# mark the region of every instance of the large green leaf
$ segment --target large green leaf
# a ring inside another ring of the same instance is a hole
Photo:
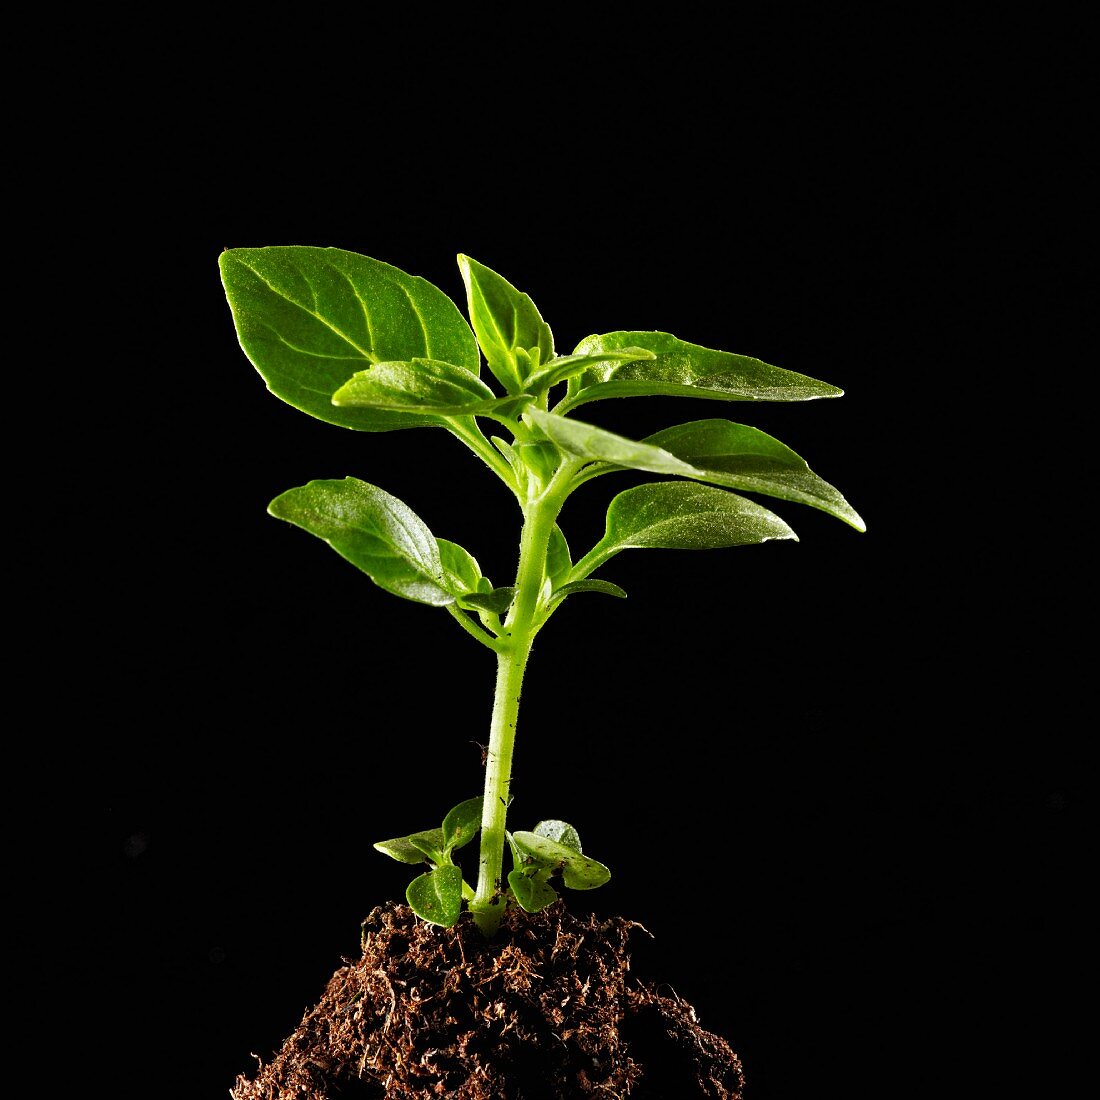
[[[629,548],[705,549],[762,543],[772,539],[798,539],[793,530],[779,517],[751,501],[728,491],[692,482],[662,482],[645,484],[624,491],[613,499],[608,508],[605,535],[577,566],[585,576],[617,552]]]
[[[441,607],[454,603],[455,596],[446,586],[437,541],[420,518],[399,499],[370,484],[351,477],[340,480],[318,480],[283,493],[269,504],[269,512],[323,539],[385,590],[414,601]]]
[[[604,398],[653,395],[684,396],[724,400],[795,401],[840,396],[844,391],[813,378],[773,366],[751,357],[710,349],[683,341],[666,332],[618,331],[606,334],[589,336],[579,343],[574,354],[599,356],[605,352],[641,347],[655,353],[655,359],[622,364],[606,361],[589,370],[574,383],[580,390],[566,402],[569,407]]]
[[[827,512],[863,532],[866,528],[864,522],[836,488],[811,471],[804,459],[778,440],[755,428],[721,419],[708,419],[675,426],[646,437],[643,443],[661,448],[694,467],[697,472],[695,478],[736,489],[758,492],[774,497],[803,503]]]
[[[542,363],[554,358],[553,335],[529,296],[519,291],[500,275],[467,256],[459,254],[458,263],[466,287],[470,320],[491,371],[510,393],[521,392],[530,361],[527,356],[517,357],[517,348],[525,352],[536,349]]]
[[[606,430],[531,406],[524,415],[565,451],[578,456],[630,468],[680,476],[808,504],[834,515],[858,530],[866,530],[862,520],[837,489],[813,473],[801,457],[774,438],[754,428],[719,419],[698,421],[663,430],[636,442]]]
[[[422,414],[332,406],[331,397],[351,376],[373,364],[424,358],[451,363],[478,374],[480,359],[475,336],[454,303],[431,283],[375,259],[339,249],[307,246],[226,249],[218,264],[241,346],[276,396],[318,419],[358,430],[381,431],[434,423]]]
[[[530,406],[523,415],[542,430],[550,440],[566,451],[577,456],[650,472],[691,477],[696,473],[694,467],[659,447],[637,442],[604,429]]]

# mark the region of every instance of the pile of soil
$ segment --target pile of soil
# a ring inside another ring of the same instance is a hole
[[[453,928],[445,930],[419,920],[407,906],[390,904],[375,909],[363,924],[362,957],[335,972],[318,1004],[309,1010],[270,1063],[260,1065],[253,1079],[239,1076],[230,1094],[236,1100],[421,1100],[435,1096],[455,1100],[567,1100],[590,1097],[642,1100],[740,1100],[744,1083],[740,1060],[725,1040],[701,1028],[691,1005],[629,977],[629,938],[643,927],[619,917],[603,920],[570,916],[560,901],[534,915],[510,908],[496,937],[488,942],[466,914]]]

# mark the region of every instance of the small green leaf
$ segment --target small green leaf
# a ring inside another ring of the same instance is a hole
[[[589,370],[595,370],[605,365],[620,366],[626,363],[641,360],[650,360],[656,357],[654,352],[640,348],[625,348],[620,351],[594,355],[573,355],[555,358],[546,363],[526,380],[525,387],[535,394],[570,378]]]
[[[456,805],[450,810],[444,819],[442,829],[445,848],[451,850],[461,848],[473,838],[481,827],[483,797],[479,796]]]
[[[551,532],[548,545],[546,560],[546,574],[552,585],[556,586],[569,574],[572,568],[572,562],[567,541],[559,526],[555,524]]]
[[[495,588],[481,573],[479,564],[471,554],[459,545],[442,539],[437,539],[444,575],[444,583],[455,596],[458,607],[470,610],[484,611],[499,614],[507,611],[514,599],[516,589],[509,587]]]
[[[462,872],[457,866],[445,865],[417,877],[409,886],[406,892],[408,903],[415,913],[427,922],[444,927],[452,927],[460,917],[462,902]]]
[[[578,853],[583,852],[578,831],[569,823],[555,819],[545,819],[536,824],[533,831],[536,835],[555,841],[568,847]]]
[[[610,871],[605,865],[587,857],[579,856],[566,862],[563,871],[563,882],[569,889],[582,890],[594,889],[607,883],[611,877]]]
[[[424,851],[412,844],[407,836],[374,843],[373,847],[377,850],[400,862],[408,864],[416,864],[424,862],[425,858]]]
[[[631,440],[601,428],[529,406],[523,415],[541,429],[551,441],[570,453],[579,457],[608,462],[625,467],[670,475],[691,476],[696,472],[694,468],[661,448]]]
[[[420,851],[434,863],[439,864],[447,862],[444,857],[445,847],[444,833],[442,828],[434,828],[414,833],[405,838],[412,846]]]
[[[458,262],[467,291],[469,314],[473,328],[490,369],[509,393],[519,393],[523,388],[524,375],[517,360],[516,349],[538,349],[540,361],[546,362],[554,357],[552,333],[528,295],[520,292],[500,275],[467,256],[459,255]],[[524,356],[524,367],[529,363],[529,357]]]
[[[385,409],[341,408],[333,405],[330,398],[354,374],[375,363],[426,358],[451,363],[477,374],[481,360],[474,334],[454,303],[434,285],[375,259],[339,249],[306,246],[227,249],[218,259],[222,280],[242,349],[277,397],[320,420],[359,430],[382,431],[440,423],[427,416]]]
[[[606,362],[591,369],[579,380],[580,392],[568,400],[569,407],[605,398],[652,395],[685,396],[723,400],[796,401],[842,396],[842,390],[813,378],[773,366],[751,357],[710,349],[683,341],[666,332],[618,331],[606,334],[589,336],[579,343],[574,354],[599,356],[608,352],[628,348],[644,348],[656,354],[652,361],[637,361],[622,365]]]
[[[867,529],[862,519],[835,488],[812,472],[804,460],[778,440],[755,428],[720,419],[709,419],[679,425],[648,436],[643,442],[667,451],[696,468],[696,479],[746,491],[752,491],[809,505],[835,516],[860,531]]]
[[[356,373],[333,394],[332,403],[340,407],[388,408],[400,411],[460,415],[471,408],[498,401],[497,396],[473,371],[445,362],[418,358],[408,362],[382,362]]]
[[[695,483],[677,481],[644,484],[625,491],[614,498],[608,509],[605,536],[573,571],[587,575],[614,554],[628,548],[706,549],[763,543],[772,539],[798,539],[793,530],[778,516],[749,500],[727,491]]]
[[[517,831],[512,834],[514,844],[524,856],[534,859],[541,866],[560,869],[566,886],[578,890],[593,889],[610,880],[610,871],[606,866],[586,856],[564,843],[527,831]]]
[[[542,440],[537,441],[514,444],[514,451],[526,468],[532,472],[543,483],[548,482],[560,464],[561,456],[560,451],[553,443]]]
[[[516,366],[517,376],[522,379],[528,378],[538,369],[541,358],[540,349],[536,346],[529,350],[517,345],[513,350]]]
[[[447,585],[456,595],[480,591],[480,582],[484,579],[477,561],[470,553],[458,544],[440,538],[436,540]]]
[[[627,593],[619,586],[605,580],[597,579],[587,579],[563,585],[554,590],[550,599],[550,604],[554,604],[570,595],[582,592],[596,592],[619,598],[627,598]]]
[[[514,447],[504,439],[495,435],[491,435],[490,440],[497,449],[508,461],[511,467],[515,470],[519,459]]]
[[[513,420],[533,398],[528,393],[499,397],[473,373],[451,364],[415,358],[411,363],[380,363],[368,370],[357,373],[332,396],[333,404],[338,406],[386,409],[429,416],[448,417],[483,415]]]
[[[540,868],[528,871],[517,868],[510,872],[507,878],[513,894],[519,904],[526,912],[534,913],[554,903],[560,895],[548,884],[549,872]]]
[[[455,596],[445,588],[438,543],[422,520],[404,502],[374,486],[351,477],[340,480],[318,480],[285,492],[271,502],[268,512],[321,538],[385,590],[411,600],[435,606],[452,605]]]
[[[492,589],[488,592],[470,593],[459,596],[457,602],[461,608],[492,612],[497,615],[506,613],[515,599],[517,588],[508,586]]]

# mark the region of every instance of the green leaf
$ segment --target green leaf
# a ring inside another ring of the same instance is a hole
[[[442,829],[445,849],[452,850],[461,848],[473,838],[481,827],[483,797],[479,796],[460,803],[451,809],[444,819]]]
[[[435,828],[414,833],[405,838],[412,846],[420,851],[434,863],[439,864],[446,862],[444,858],[445,844],[443,828]]]
[[[583,852],[578,831],[569,823],[555,819],[545,819],[536,824],[533,831],[537,835],[555,841],[568,847],[578,853]]]
[[[525,387],[534,393],[538,393],[556,384],[589,370],[595,370],[605,365],[618,366],[638,360],[650,360],[656,357],[654,352],[641,348],[625,348],[620,351],[591,355],[573,355],[562,357],[556,357],[545,363],[525,381]]]
[[[510,465],[514,468],[519,460],[515,448],[508,442],[499,436],[493,435],[489,438],[493,444],[508,461]]]
[[[427,922],[445,927],[452,927],[460,917],[462,902],[462,872],[457,866],[445,865],[417,877],[408,887],[406,895],[409,904],[415,913]]]
[[[696,468],[696,479],[747,491],[759,492],[774,497],[803,503],[827,512],[863,532],[866,528],[864,522],[836,488],[813,473],[802,458],[779,441],[755,428],[720,419],[708,419],[675,426],[646,437],[644,443],[661,448]]]
[[[724,400],[799,401],[843,395],[842,390],[813,378],[773,366],[751,357],[710,349],[683,341],[666,332],[618,331],[584,338],[574,353],[597,356],[612,351],[638,347],[653,351],[655,359],[619,365],[609,362],[596,366],[579,379],[580,392],[568,400],[568,407],[606,398],[653,395],[682,396]]]
[[[608,462],[625,467],[670,475],[691,476],[696,472],[694,468],[661,448],[631,440],[601,428],[542,410],[530,405],[523,415],[536,425],[553,442],[564,450],[579,457]]]
[[[488,611],[498,614],[507,611],[514,599],[515,589],[511,587],[496,588],[481,573],[479,564],[471,554],[459,545],[442,539],[437,539],[444,572],[445,584],[456,597],[458,605],[463,608]]]
[[[401,837],[374,843],[373,847],[380,852],[400,862],[408,864],[415,864],[425,862],[425,852],[411,843],[408,837]]]
[[[571,572],[572,564],[569,547],[564,534],[556,523],[551,532],[548,544],[546,560],[546,574],[552,585],[556,586]]]
[[[468,609],[488,611],[498,615],[507,612],[514,600],[517,591],[515,587],[501,587],[492,589],[488,592],[471,593],[459,596],[458,603],[460,607]]]
[[[416,358],[410,363],[382,363],[354,375],[332,396],[333,404],[343,407],[367,407],[446,417],[486,415],[513,419],[533,398],[527,394],[499,397],[473,373],[451,364]]]
[[[560,869],[566,886],[577,890],[594,889],[610,880],[610,871],[606,866],[582,854],[568,845],[533,832],[517,831],[512,834],[515,847],[525,856],[533,859],[542,866]]]
[[[611,877],[610,870],[601,863],[586,856],[578,856],[566,861],[563,871],[563,882],[569,889],[582,890],[594,889],[607,883]]]
[[[560,464],[561,458],[560,450],[552,443],[544,440],[514,444],[514,452],[527,470],[531,471],[544,484],[548,482]]]
[[[447,587],[456,594],[474,593],[480,590],[480,582],[484,579],[477,561],[470,553],[458,544],[441,538],[436,540]]]
[[[351,477],[340,480],[318,480],[285,492],[271,502],[268,512],[321,538],[385,590],[411,600],[435,606],[452,605],[455,597],[445,586],[437,541],[422,520],[400,500],[372,485]]]
[[[779,517],[755,503],[733,493],[699,484],[683,482],[647,483],[627,490],[615,497],[609,506],[604,537],[575,569],[587,574],[614,554],[626,548],[646,548],[704,549],[763,543],[772,539],[798,539],[793,530]]]
[[[526,371],[520,369],[530,363],[527,355],[517,362],[516,348],[526,351],[537,348],[541,363],[553,359],[554,353],[552,334],[529,296],[520,292],[500,275],[467,256],[459,254],[458,263],[466,287],[470,320],[491,371],[510,393],[521,392]]]
[[[513,894],[519,904],[526,912],[534,913],[557,901],[559,894],[548,884],[549,871],[538,867],[529,871],[516,868],[508,874],[507,879]]]
[[[418,358],[408,362],[381,362],[352,376],[333,396],[333,403],[342,406],[400,407],[413,411],[439,411],[497,399],[495,393],[473,371],[444,362]]]
[[[627,598],[627,593],[619,586],[605,580],[597,579],[588,579],[566,584],[554,590],[549,603],[554,604],[570,595],[582,592],[596,592],[619,598]]]
[[[480,358],[474,334],[454,303],[431,283],[377,260],[340,249],[303,246],[228,249],[219,256],[221,276],[242,349],[278,398],[321,420],[358,430],[379,431],[433,424],[424,414],[334,406],[330,398],[355,374],[373,364],[426,358],[457,365],[478,374]]]

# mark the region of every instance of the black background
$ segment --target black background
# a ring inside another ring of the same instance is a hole
[[[759,407],[654,399],[587,406],[588,419],[636,437],[683,420],[729,415],[774,433],[843,491],[869,524],[862,535],[811,509],[776,504],[802,541],[703,553],[627,551],[602,570],[630,599],[572,599],[539,638],[524,690],[511,821],[571,820],[614,879],[569,906],[641,921],[636,972],[673,988],[743,1055],[751,1097],[972,1095],[998,1078],[1054,1096],[1073,1040],[1064,1005],[1076,979],[1086,774],[1075,688],[1087,671],[1072,633],[1086,573],[1074,505],[1077,326],[1084,308],[1076,246],[1082,194],[1072,68],[1024,88],[1005,68],[976,79],[970,49],[941,42],[907,53],[884,27],[866,48],[803,26],[751,50],[700,27],[633,43],[582,37],[494,71],[486,45],[444,68],[445,36],[433,41],[432,64],[403,63],[415,36],[373,38],[360,68],[334,26],[272,53],[236,40],[214,67],[161,58],[138,67],[88,189],[72,197],[84,240],[109,259],[82,274],[115,290],[86,333],[97,347],[96,418],[80,425],[64,464],[84,548],[42,599],[46,631],[71,659],[70,683],[87,731],[62,753],[63,798],[49,780],[42,799],[63,840],[64,991],[106,1019],[134,1096],[225,1096],[236,1075],[272,1053],[358,941],[359,923],[376,903],[402,896],[409,872],[373,851],[371,841],[431,825],[453,803],[478,793],[492,695],[493,661],[441,612],[388,596],[316,540],[265,515],[271,497],[311,478],[359,476],[403,498],[438,535],[467,545],[498,584],[513,570],[519,515],[503,488],[446,432],[359,435],[312,420],[271,396],[238,347],[216,268],[223,247],[315,243],[361,252],[425,277],[465,306],[455,255],[465,251],[531,294],[565,351],[590,332],[645,327],[760,358],[844,387],[840,400]],[[611,493],[640,479],[625,474],[582,489],[561,519],[576,553],[598,538]]]

